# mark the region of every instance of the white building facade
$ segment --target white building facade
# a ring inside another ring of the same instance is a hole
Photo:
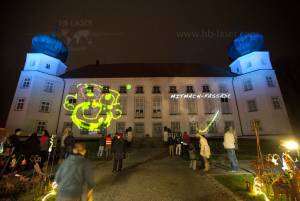
[[[121,118],[112,121],[109,127],[100,131],[106,133],[125,132],[125,128],[132,127],[135,138],[147,135],[154,137],[161,137],[164,126],[168,127],[174,132],[182,132],[186,131],[191,134],[196,134],[196,128],[204,128],[217,111],[221,112],[217,119],[208,130],[208,136],[223,136],[226,127],[233,125],[240,136],[250,136],[255,134],[251,122],[255,121],[259,124],[261,135],[272,135],[291,134],[292,132],[278,82],[270,60],[269,53],[264,51],[255,51],[238,58],[230,64],[230,70],[218,68],[216,71],[210,67],[196,64],[191,65],[185,64],[156,64],[130,64],[109,64],[84,67],[68,72],[65,63],[54,56],[48,56],[45,52],[28,53],[23,71],[22,71],[7,121],[6,127],[12,132],[17,128],[21,128],[25,136],[45,128],[52,134],[61,135],[62,131],[67,127],[71,128],[75,137],[94,137],[98,134],[89,135],[86,131],[76,127],[71,119],[70,114],[63,106],[64,100],[67,95],[76,93],[76,85],[82,83],[96,83],[119,91],[122,114]],[[184,94],[229,93],[231,98],[170,99],[171,94]],[[132,85],[131,89],[126,88],[127,84]],[[94,115],[92,111],[88,115]]]

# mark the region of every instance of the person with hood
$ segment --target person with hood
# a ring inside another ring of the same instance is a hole
[[[122,164],[123,160],[125,157],[126,152],[125,151],[125,143],[123,139],[122,139],[120,134],[116,135],[116,138],[113,144],[112,148],[113,158],[114,156],[113,170],[111,171],[116,172],[116,171],[121,172],[122,170]]]
[[[180,133],[177,133],[176,137],[175,138],[176,147],[175,150],[175,154],[179,156],[181,155],[181,148],[182,138]]]
[[[95,185],[93,174],[90,162],[85,157],[86,152],[87,152],[86,148],[84,144],[76,143],[73,148],[73,152],[62,164],[58,169],[55,177],[55,181],[57,185],[57,194],[56,201],[80,201],[83,193],[83,187],[86,183],[88,187],[88,196],[92,194],[92,190]]]
[[[210,167],[209,163],[209,159],[211,154],[210,147],[207,140],[205,136],[201,135],[199,135],[199,140],[200,154],[202,157],[204,161],[204,170],[205,172],[209,171]]]
[[[236,147],[236,138],[234,132],[234,130],[232,126],[230,126],[228,130],[224,135],[224,140],[223,144],[225,149],[227,152],[227,156],[230,162],[231,170],[233,172],[239,171],[238,170],[239,168],[237,159],[235,151]]]
[[[71,132],[69,132],[67,137],[65,138],[64,143],[66,152],[65,157],[66,158],[71,154],[74,146],[76,142],[76,141]]]
[[[43,166],[43,163],[47,160],[49,145],[50,147],[50,137],[48,131],[44,129],[43,131],[42,129],[42,136],[40,138],[40,148],[41,162],[41,166]]]

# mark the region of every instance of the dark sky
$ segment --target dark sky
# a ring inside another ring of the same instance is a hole
[[[294,1],[274,1],[253,0],[249,1],[235,0],[214,1],[208,0],[136,1],[97,0],[93,1],[86,0],[58,1],[52,0],[27,1],[14,1],[9,4],[1,5],[1,46],[0,75],[2,95],[0,113],[2,127],[12,100],[18,78],[25,61],[25,55],[30,49],[32,36],[41,33],[50,33],[57,29],[57,35],[61,36],[70,47],[70,54],[67,63],[70,69],[93,63],[98,59],[103,63],[142,62],[185,62],[206,64],[226,67],[230,62],[226,54],[226,50],[232,39],[241,32],[261,32],[265,37],[265,48],[271,52],[272,62],[282,58],[295,60],[299,58],[299,51],[297,52],[299,44],[299,4],[295,5]]]

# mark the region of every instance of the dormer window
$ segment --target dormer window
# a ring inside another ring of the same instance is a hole
[[[45,68],[48,69],[50,69],[50,64],[46,64]]]
[[[194,93],[194,91],[193,86],[189,85],[190,86],[186,86],[186,93]]]

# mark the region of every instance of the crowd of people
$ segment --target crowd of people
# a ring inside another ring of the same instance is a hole
[[[186,132],[181,133],[179,132],[172,133],[170,128],[164,127],[163,140],[168,147],[169,156],[173,157],[174,155],[183,157],[183,158],[191,161],[189,167],[194,170],[198,169],[197,168],[197,160],[201,161],[200,163],[203,168],[204,172],[209,171],[210,167],[209,158],[210,160],[211,152],[210,146],[208,140],[205,135],[201,133],[197,133],[194,137],[190,137],[190,135]],[[239,170],[238,162],[235,151],[238,148],[236,132],[231,126],[226,129],[224,136],[223,146],[226,151],[228,159],[230,163],[230,171],[235,172]]]

